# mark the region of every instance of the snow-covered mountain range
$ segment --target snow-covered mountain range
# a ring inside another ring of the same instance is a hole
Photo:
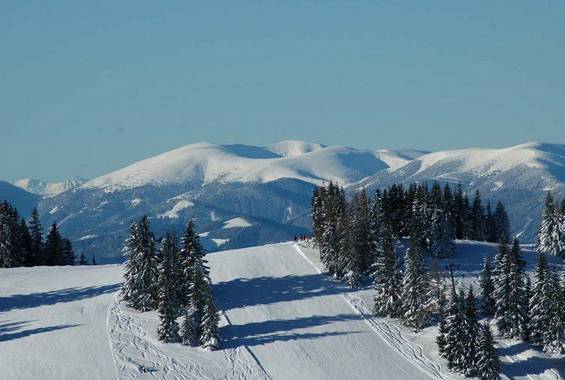
[[[350,192],[362,188],[373,191],[396,182],[408,183],[438,180],[455,184],[460,182],[468,193],[480,190],[484,200],[504,200],[510,214],[513,232],[519,234],[524,242],[532,241],[537,230],[545,192],[551,189],[559,200],[565,195],[565,144],[530,143],[502,149],[467,149],[432,153],[410,150],[367,150],[297,141],[285,141],[268,146],[254,146],[237,144],[223,145],[204,143],[191,144],[136,163],[40,201],[39,207],[44,223],[58,222],[66,236],[74,240],[78,250],[88,252],[96,249],[101,258],[118,258],[130,222],[147,213],[158,235],[167,231],[179,231],[189,217],[194,219],[208,249],[229,249],[289,239],[295,234],[308,233],[310,228],[310,198],[313,187],[329,180],[339,181]]]
[[[87,179],[79,177],[74,177],[61,182],[50,182],[37,179],[26,178],[17,180],[13,182],[14,185],[34,194],[47,197],[54,196],[79,186],[88,181]]]

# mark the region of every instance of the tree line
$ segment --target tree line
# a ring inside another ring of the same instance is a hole
[[[130,235],[125,244],[124,253],[126,258],[122,295],[128,306],[141,311],[157,310],[159,315],[158,337],[165,342],[180,342],[187,345],[198,346],[212,350],[219,348],[219,315],[214,301],[205,252],[195,231],[193,222],[189,220],[180,242],[173,234],[166,234],[158,246],[150,227],[149,219],[145,216],[138,222],[133,222],[130,227]],[[179,327],[178,318],[182,319]]]
[[[565,344],[565,283],[561,285],[555,268],[548,268],[544,253],[540,253],[533,289],[529,277],[525,273],[519,242],[514,238],[510,243],[509,220],[503,204],[498,201],[494,213],[488,203],[483,209],[480,193],[476,192],[471,205],[459,185],[454,193],[447,184],[442,188],[435,182],[430,191],[426,185],[412,185],[405,191],[402,185],[393,185],[370,199],[364,191],[355,192],[349,202],[343,189],[331,182],[326,186],[315,189],[312,198],[312,216],[314,235],[320,249],[320,258],[329,273],[353,286],[359,286],[365,278],[373,278],[375,292],[374,315],[397,318],[408,327],[419,329],[439,321],[438,347],[453,371],[486,379],[498,378],[499,364],[490,323],[478,324],[478,317],[495,318],[498,332],[501,336],[518,338],[541,346],[544,351],[550,353],[564,352]],[[454,256],[455,250],[454,238],[499,241],[499,246],[493,269],[486,258],[480,282],[481,293],[478,300],[472,289],[457,289],[453,280],[450,295],[446,295],[446,275],[439,270],[438,258]],[[402,261],[397,254],[399,238],[409,236],[409,244]],[[432,271],[428,270],[426,256],[432,256]]]
[[[6,201],[0,203],[0,267],[7,268],[24,266],[28,267],[40,265],[52,266],[57,265],[75,265],[75,254],[70,240],[62,237],[57,224],[53,222],[44,240],[42,226],[37,209],[33,210],[29,222],[19,215],[18,211]],[[86,260],[82,254],[78,264],[86,264]]]

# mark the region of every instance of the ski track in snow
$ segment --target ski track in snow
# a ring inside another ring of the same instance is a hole
[[[378,320],[372,316],[370,312],[365,306],[363,300],[357,297],[352,297],[345,293],[341,293],[341,297],[350,305],[354,312],[362,316],[373,332],[381,338],[386,343],[406,358],[413,361],[420,368],[431,376],[438,379],[449,379],[453,377],[448,374],[444,374],[440,364],[434,362],[425,356],[422,346],[415,346],[410,342],[404,338],[399,328],[392,324]],[[319,274],[323,274],[319,267],[311,260],[307,256],[300,248],[297,244],[293,244],[296,250]]]
[[[107,326],[108,338],[117,370],[119,379],[172,379],[176,380],[197,379],[270,379],[267,374],[248,347],[244,346],[233,349],[225,349],[217,352],[223,353],[227,369],[217,374],[213,374],[203,365],[186,357],[179,357],[158,342],[154,342],[140,322],[123,307],[117,293],[107,315]],[[229,319],[224,315],[223,316],[229,323]]]

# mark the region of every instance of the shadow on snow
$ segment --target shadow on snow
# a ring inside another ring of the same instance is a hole
[[[86,287],[82,288],[67,288],[58,290],[39,293],[23,294],[17,294],[6,297],[0,297],[0,312],[4,312],[14,310],[32,308],[47,305],[51,305],[59,303],[71,302],[115,292],[120,289],[120,284],[110,284],[112,285]]]
[[[0,323],[0,342],[9,341],[22,338],[33,335],[43,333],[70,328],[78,326],[77,324],[69,324],[35,328],[24,330],[21,329],[29,323],[28,320],[23,322],[8,322]]]

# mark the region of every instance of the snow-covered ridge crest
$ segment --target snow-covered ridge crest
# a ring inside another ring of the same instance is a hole
[[[108,191],[140,187],[146,185],[162,185],[190,183],[196,185],[205,185],[213,182],[228,183],[232,182],[261,183],[268,182],[283,178],[292,178],[320,185],[325,180],[333,179],[345,184],[355,182],[380,170],[385,169],[389,166],[372,151],[338,146],[327,147],[317,144],[295,141],[287,141],[266,147],[259,147],[239,144],[221,145],[209,143],[199,143],[187,145],[133,164],[122,169],[95,179],[83,185],[82,188],[101,188]]]

